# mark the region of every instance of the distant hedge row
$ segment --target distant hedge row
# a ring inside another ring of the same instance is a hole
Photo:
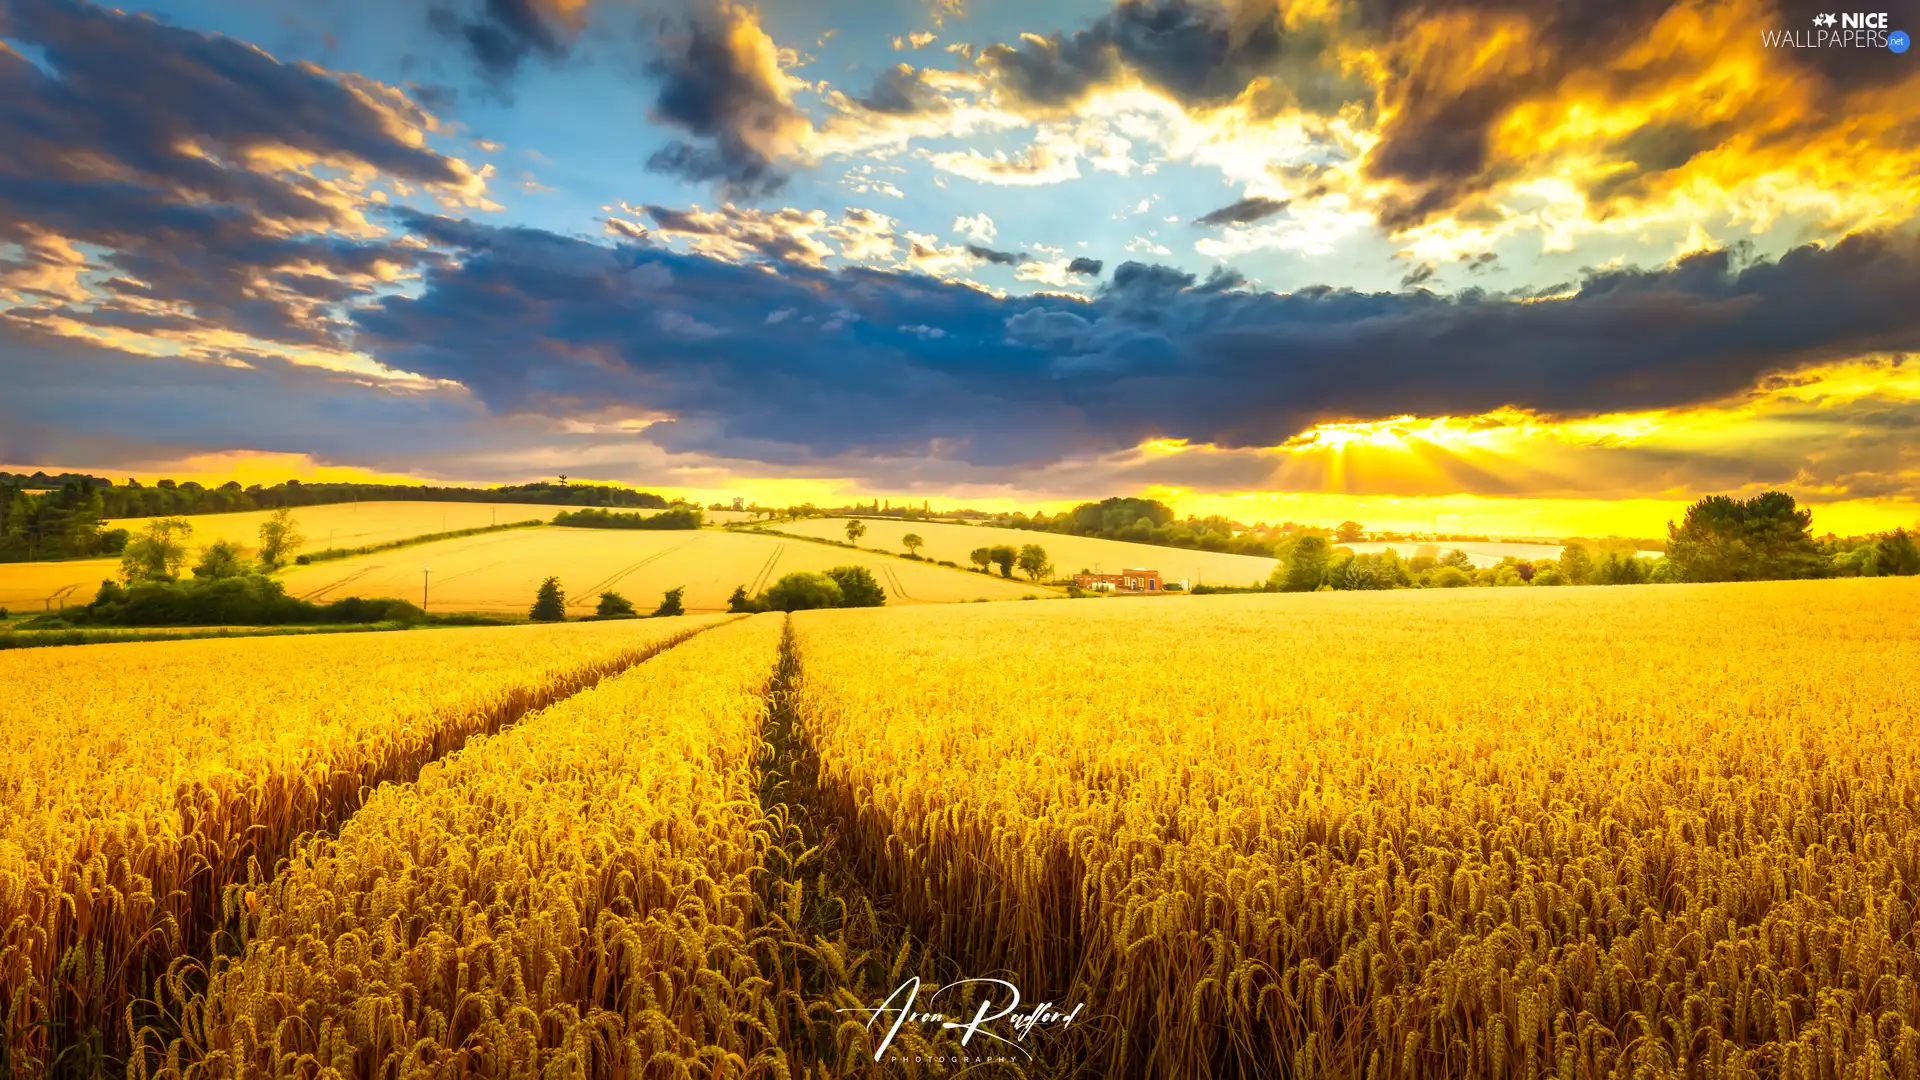
[[[592,508],[558,513],[551,523],[556,526],[611,529],[648,530],[699,529],[703,522],[703,513],[698,508],[680,507],[649,515],[634,513],[618,513]]]
[[[294,560],[297,566],[386,551],[439,541],[516,529],[541,526],[546,524],[536,518],[521,521],[414,536],[387,542],[346,549],[331,548],[307,554],[298,555]]]

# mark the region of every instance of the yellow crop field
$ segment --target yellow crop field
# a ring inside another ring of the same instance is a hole
[[[87,559],[56,562],[30,562],[0,563],[0,606],[15,614],[36,613],[65,604],[83,603],[92,599],[101,581],[119,578],[120,565],[118,559]]]
[[[567,696],[717,620],[697,618],[426,632],[114,644],[0,653],[0,729],[8,736],[0,764],[0,995],[13,1067],[48,1059],[47,1032],[101,1032],[110,1043],[127,1008],[176,954],[203,949],[221,920],[224,885],[273,868],[299,834],[336,825],[382,782],[405,782],[422,765],[527,712]]]
[[[460,538],[291,569],[284,574],[289,593],[324,601],[349,595],[391,596],[420,602],[424,584],[429,608],[436,611],[525,612],[545,576],[559,576],[573,613],[590,613],[600,591],[619,591],[645,610],[667,589],[685,586],[684,604],[689,611],[723,611],[734,588],[745,585],[754,593],[787,572],[856,564],[869,567],[886,590],[891,604],[939,603],[1053,594],[1026,584],[864,552],[767,535],[713,530],[632,531],[549,527]]]
[[[1654,587],[1215,596],[1160,603],[1061,600],[283,639],[89,646],[1,657],[0,729],[25,733],[0,775],[0,989],[29,1003],[9,1027],[10,1062],[104,1062],[132,1078],[473,1076],[798,1078],[993,1075],[1042,1078],[1920,1079],[1920,578]],[[1017,986],[1039,1026],[998,1018],[972,1047],[936,1020],[885,1011],[903,988],[991,978],[931,1006],[964,1019]],[[602,542],[775,541],[730,535],[558,532]],[[985,1047],[1007,1064],[954,1064]],[[788,540],[831,561],[851,552]]]
[[[781,1012],[795,986],[782,983],[779,947],[761,929],[762,856],[779,841],[760,808],[756,763],[784,619],[765,614],[714,630],[426,769],[413,784],[384,787],[332,838],[301,845],[288,872],[264,886],[236,885],[230,894],[245,952],[215,962],[203,992],[181,994],[175,1040],[139,1055],[165,1076],[429,1075],[666,1076],[785,1075]]]
[[[1061,603],[798,613],[798,709],[820,757],[819,799],[847,848],[906,919],[968,973],[1011,972],[1032,998],[1088,1002],[1091,1022],[1052,1038],[1061,1075],[1152,1077],[1920,1077],[1920,581],[1885,579],[1524,592],[1208,597],[1177,604]]]
[[[926,542],[918,553],[927,558],[952,561],[968,567],[969,553],[982,546],[1039,544],[1046,550],[1057,573],[1065,577],[1083,569],[1112,574],[1126,568],[1157,569],[1165,580],[1231,585],[1245,585],[1266,580],[1277,563],[1274,559],[1051,533],[937,522],[910,522],[882,519],[860,519],[867,531],[858,544],[891,552],[902,552],[901,537],[913,532]],[[846,519],[824,518],[774,523],[769,528],[792,534],[845,540]]]
[[[300,551],[362,547],[429,534],[524,520],[550,520],[563,507],[523,504],[472,504],[428,502],[367,502],[294,508],[294,519],[306,540]],[[32,612],[90,600],[102,581],[120,578],[118,558],[46,562],[0,563],[0,606],[16,612]],[[185,516],[193,531],[185,540],[190,552],[217,541],[231,541],[251,550],[258,544],[258,530],[268,511]],[[105,527],[138,531],[154,518],[109,519]]]

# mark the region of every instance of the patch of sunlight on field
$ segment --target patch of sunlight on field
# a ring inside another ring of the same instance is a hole
[[[590,614],[601,591],[620,591],[644,614],[671,588],[686,587],[683,603],[689,611],[722,611],[736,586],[756,592],[788,572],[854,564],[871,568],[893,604],[1017,599],[1027,595],[1054,595],[1051,591],[1012,581],[864,552],[767,535],[709,530],[642,531],[541,528],[449,540],[288,570],[285,577],[289,594],[322,602],[352,595],[396,597],[420,603],[424,584],[429,608],[435,611],[525,612],[543,578],[557,575],[568,597],[570,614]]]
[[[904,551],[900,538],[912,532],[927,542],[918,553],[925,557],[968,565],[969,552],[981,546],[1038,544],[1044,548],[1058,575],[1070,575],[1085,569],[1100,573],[1115,573],[1126,568],[1157,569],[1164,580],[1221,585],[1245,585],[1266,581],[1277,561],[1272,559],[1051,533],[946,523],[861,519],[867,530],[859,545],[894,552]],[[798,522],[782,522],[770,527],[791,534],[845,540],[845,519],[812,519]]]

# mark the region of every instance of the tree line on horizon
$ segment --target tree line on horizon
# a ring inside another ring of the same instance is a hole
[[[1269,580],[1248,589],[1199,586],[1195,592],[1359,590],[1481,586],[1539,586],[1692,583],[1920,575],[1920,546],[1906,529],[1847,539],[1816,539],[1811,532],[1812,513],[1784,492],[1770,491],[1744,500],[1728,496],[1709,496],[1691,504],[1680,522],[1670,522],[1665,554],[1651,558],[1642,556],[1627,542],[1596,548],[1581,542],[1566,544],[1557,559],[1526,560],[1508,555],[1494,566],[1476,567],[1468,553],[1457,548],[1442,555],[1436,545],[1424,545],[1407,559],[1390,549],[1375,553],[1356,553],[1315,534],[1289,539]]]
[[[269,486],[243,486],[235,480],[211,488],[192,481],[161,480],[149,486],[130,479],[120,485],[99,476],[0,473],[0,561],[25,561],[117,555],[128,538],[126,529],[104,529],[105,519],[173,517],[329,505],[360,501],[413,501],[463,503],[511,502],[531,504],[665,510],[675,504],[661,495],[617,486],[542,482],[486,488],[466,488],[358,483],[304,483],[294,480]]]

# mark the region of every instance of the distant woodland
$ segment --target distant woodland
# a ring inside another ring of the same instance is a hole
[[[215,487],[163,479],[149,486],[130,480],[118,484],[99,476],[37,472],[29,474],[0,473],[0,562],[118,555],[128,539],[125,530],[104,528],[105,519],[180,516],[372,501],[407,501],[540,504],[572,506],[666,509],[670,501],[659,495],[616,486],[543,482],[487,488],[468,488],[350,483],[304,484],[298,481],[244,487],[234,480]]]

